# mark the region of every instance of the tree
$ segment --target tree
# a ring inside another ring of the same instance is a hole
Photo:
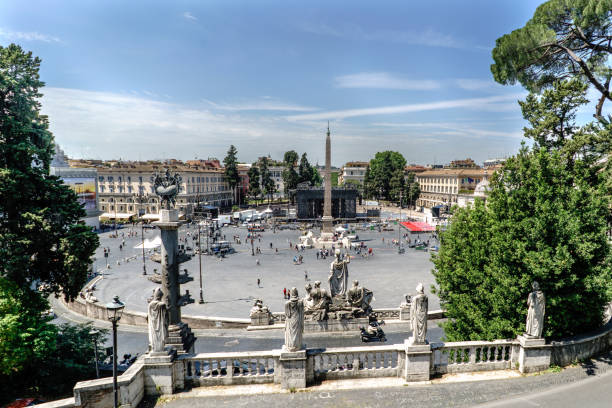
[[[414,201],[419,198],[421,192],[419,183],[416,181],[415,172],[408,172],[406,176],[405,185],[404,196],[408,205],[413,205]]]
[[[268,204],[270,204],[272,194],[276,191],[275,183],[268,168],[268,160],[266,157],[262,157],[259,163],[259,169],[261,176],[261,184],[263,192],[268,196]]]
[[[46,293],[62,294],[69,300],[73,300],[84,284],[93,253],[98,244],[98,237],[85,225],[78,222],[85,214],[74,192],[56,177],[49,175],[49,166],[54,150],[53,136],[48,130],[48,118],[40,113],[39,88],[44,86],[38,75],[40,60],[25,52],[17,45],[12,44],[5,48],[0,48],[0,256],[3,261],[0,267],[0,276],[15,282],[21,288],[29,288],[35,283],[46,283]]]
[[[236,195],[236,188],[240,181],[240,177],[238,172],[237,163],[237,150],[234,145],[231,145],[228,151],[226,156],[223,161],[225,168],[225,177],[227,182],[229,186],[233,191],[233,196],[234,202],[237,202]]]
[[[399,171],[403,173],[406,163],[406,161],[402,155],[398,152],[388,151],[377,152],[374,158],[370,161],[368,178],[369,180],[369,184],[368,191],[380,199],[391,199],[391,189],[390,182],[393,177]],[[399,179],[395,182],[398,183]]]
[[[289,150],[284,155],[284,162],[285,168],[282,173],[282,177],[284,182],[284,191],[287,196],[290,190],[295,190],[299,181],[299,176],[295,169],[297,165],[298,158],[298,154],[293,150]]]
[[[490,191],[486,206],[478,199],[473,208],[454,209],[452,222],[446,232],[440,232],[441,244],[439,254],[432,257],[435,267],[433,272],[438,286],[436,290],[449,318],[444,328],[448,340],[488,340],[513,337],[524,332],[527,309],[526,300],[532,281],[537,280],[547,296],[544,335],[550,338],[560,338],[595,329],[601,325],[603,307],[610,298],[610,283],[612,279],[606,220],[610,202],[599,187],[594,187],[584,179],[584,169],[578,160],[571,168],[558,150],[550,152],[543,148],[528,150],[524,146],[516,156],[507,160],[503,168],[493,175],[490,182]]]
[[[495,63],[490,67],[495,80],[502,84],[514,84],[518,81],[531,92],[538,92],[541,88],[553,86],[555,81],[571,78],[578,78],[591,84],[599,93],[600,97],[596,107],[595,116],[600,117],[605,100],[612,100],[609,89],[612,72],[609,62],[612,49],[610,41],[612,37],[612,0],[549,0],[538,7],[533,16],[523,27],[497,39],[492,55]]]
[[[366,171],[364,177],[364,197],[367,198],[374,198],[376,194],[374,183],[372,179],[369,166],[367,166]]]
[[[400,193],[403,194],[403,198],[405,199],[405,193],[404,195],[405,185],[404,172],[403,168],[399,169],[395,169],[393,173],[391,178],[389,181],[389,196],[388,198],[399,203],[400,199]]]
[[[323,179],[318,170],[316,167],[311,167],[312,171],[312,178],[311,185],[316,186],[321,186],[323,181]]]
[[[40,60],[15,44],[0,48],[0,258],[2,262],[0,266],[0,374],[12,379],[32,377],[37,369],[44,370],[47,366],[47,360],[54,349],[56,339],[53,327],[39,316],[48,306],[46,294],[62,295],[68,300],[73,300],[85,283],[92,256],[98,244],[97,235],[86,225],[78,222],[86,214],[77,200],[76,194],[57,177],[50,176],[49,167],[55,149],[52,135],[48,129],[48,118],[40,113],[40,88],[45,85],[39,78]],[[0,384],[6,384],[3,377]]]
[[[248,191],[250,196],[257,199],[261,193],[260,182],[260,173],[256,163],[253,164],[248,171],[249,183],[249,187]]]
[[[307,154],[303,153],[301,157],[298,169],[298,183],[307,182],[311,185],[315,184],[314,183],[313,177],[314,175],[314,169],[310,164],[307,158]]]
[[[540,95],[530,93],[524,101],[519,101],[524,119],[530,123],[531,127],[524,129],[524,135],[532,139],[540,146],[549,150],[558,150],[565,146],[567,141],[572,139],[578,129],[575,124],[576,108],[588,102],[585,97],[587,86],[576,79],[565,81],[557,81],[552,84],[552,88],[546,90]]]

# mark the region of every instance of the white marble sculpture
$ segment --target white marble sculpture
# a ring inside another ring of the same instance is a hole
[[[332,298],[338,296],[345,297],[348,289],[348,265],[350,262],[350,257],[347,253],[346,259],[341,259],[341,251],[338,249],[335,250],[335,258],[330,267],[330,274],[328,278]]]
[[[540,289],[538,282],[534,281],[532,284],[533,291],[529,295],[527,301],[528,307],[528,311],[526,325],[526,336],[534,338],[541,338],[542,336],[543,327],[545,311],[545,298],[544,294]]]
[[[304,306],[303,301],[299,298],[297,289],[293,287],[290,292],[290,300],[285,303],[285,342],[284,349],[291,352],[294,352],[302,349],[304,325]]]
[[[148,306],[148,317],[149,341],[152,352],[164,352],[165,343],[168,336],[168,308],[166,303],[162,301],[163,294],[161,288],[158,287],[154,290],[153,297]]]
[[[427,328],[428,299],[424,292],[424,287],[422,283],[419,283],[416,288],[417,294],[411,298],[411,308],[410,317],[412,326],[413,334],[411,338],[411,344],[427,344],[426,340]]]

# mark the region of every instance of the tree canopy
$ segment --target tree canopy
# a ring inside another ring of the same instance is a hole
[[[63,336],[41,313],[49,307],[46,298],[48,294],[62,295],[68,300],[74,299],[85,283],[92,256],[98,244],[97,235],[87,226],[78,221],[85,213],[74,192],[59,179],[49,174],[49,167],[55,148],[52,135],[48,129],[48,118],[40,113],[40,89],[45,85],[39,78],[40,59],[15,44],[0,48],[0,260],[0,377],[0,399],[25,391],[51,393],[74,385],[73,378],[81,378],[65,355],[57,358]],[[89,363],[93,352],[84,361]]]
[[[261,194],[260,181],[260,173],[256,163],[253,164],[248,171],[249,182],[249,186],[248,190],[250,197],[257,198]]]
[[[76,194],[58,178],[49,175],[49,165],[54,152],[53,136],[48,129],[48,118],[40,113],[39,90],[44,84],[39,78],[40,60],[13,44],[6,47],[0,47],[0,257],[3,261],[0,266],[0,276],[14,282],[18,287],[30,289],[33,284],[45,283],[48,293],[62,294],[68,299],[73,299],[84,285],[91,258],[98,244],[98,237],[88,226],[79,223],[79,218],[85,216],[85,212],[77,200]]]
[[[579,165],[570,167],[559,151],[550,152],[543,148],[530,149],[522,148],[518,155],[507,160],[503,168],[494,174],[490,182],[490,191],[486,206],[479,198],[473,208],[455,208],[449,230],[440,233],[441,245],[438,255],[433,256],[435,278],[438,285],[437,292],[449,318],[444,327],[446,337],[454,341],[513,337],[524,332],[527,309],[526,300],[532,280],[538,281],[546,296],[546,310],[544,333],[546,337],[559,338],[585,332],[601,326],[603,306],[608,302],[611,278],[610,253],[606,235],[609,200],[600,189],[587,182]]]
[[[261,177],[261,187],[263,191],[268,197],[269,202],[273,193],[276,192],[276,188],[275,183],[272,177],[268,167],[268,158],[263,156],[259,162],[259,170]]]
[[[229,186],[234,192],[234,201],[236,199],[235,195],[236,187],[240,181],[240,177],[238,172],[237,163],[238,165],[237,156],[237,150],[234,145],[231,145],[228,151],[226,156],[223,161],[225,169],[225,177],[227,182]]]
[[[596,107],[595,116],[601,116],[603,105],[606,100],[612,100],[609,89],[612,72],[610,65],[610,56],[612,52],[612,0],[549,0],[538,7],[530,20],[522,27],[497,39],[492,55],[495,63],[491,67],[494,79],[501,84],[513,84],[519,82],[530,91],[537,92],[543,88],[552,86],[555,81],[576,78],[585,81],[594,87],[600,95],[599,101]]]
[[[370,160],[364,181],[366,184],[364,187],[367,197],[377,197],[381,199],[394,200],[398,200],[399,193],[403,188],[404,183],[403,178],[406,161],[401,153],[392,151],[384,151],[382,152],[377,152],[374,158]]]
[[[284,165],[285,167],[282,173],[282,176],[284,184],[284,190],[285,194],[288,194],[290,190],[294,190],[296,188],[299,181],[299,175],[296,170],[297,162],[299,157],[298,153],[293,150],[289,150],[284,155]]]

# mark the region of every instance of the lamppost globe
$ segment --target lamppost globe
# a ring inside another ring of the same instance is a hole
[[[118,322],[120,320],[125,304],[120,301],[118,296],[115,296],[112,302],[106,304],[107,316],[108,320],[114,323]]]

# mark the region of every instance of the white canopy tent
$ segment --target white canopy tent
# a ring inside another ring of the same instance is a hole
[[[104,219],[102,218],[109,219],[124,219],[137,218],[137,214],[133,213],[124,213],[116,212],[118,213],[110,212],[105,212],[99,216],[99,219]]]
[[[151,240],[147,239],[144,242],[144,247],[146,249],[150,249],[160,247],[162,243],[161,237],[157,237]],[[134,249],[141,249],[143,248],[143,244],[142,243],[134,247]]]

